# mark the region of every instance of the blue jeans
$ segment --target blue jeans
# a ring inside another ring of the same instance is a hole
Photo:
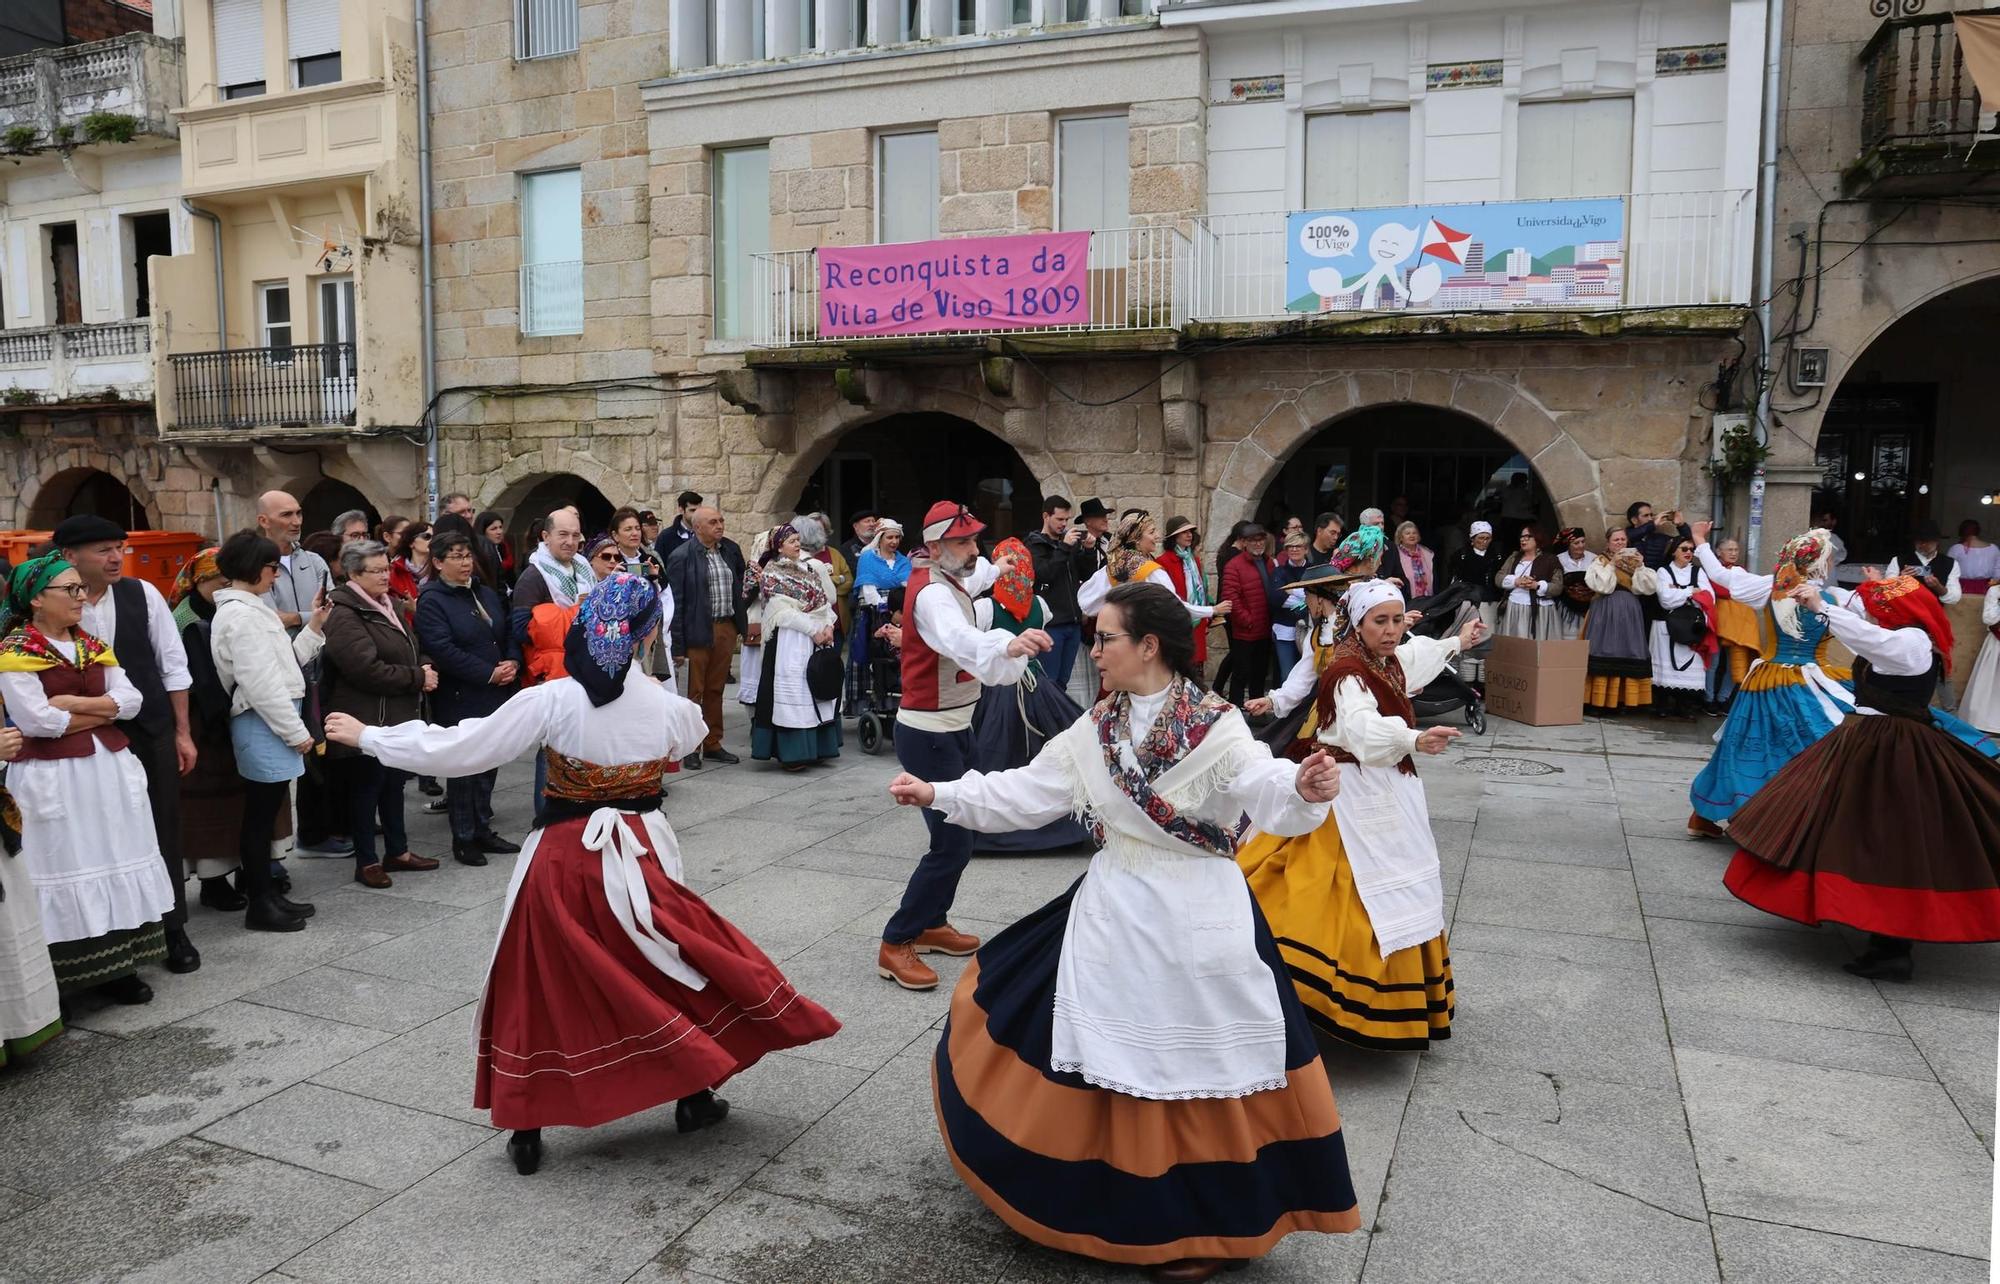
[[[1729,650],[1725,647],[1720,649],[1710,664],[1706,680],[1706,697],[1711,704],[1720,704],[1728,700],[1735,690],[1735,681],[1731,671]]]
[[[1046,629],[1054,644],[1052,649],[1041,661],[1045,669],[1055,681],[1059,689],[1067,690],[1081,646],[1081,626],[1075,623],[1049,625]]]
[[[945,822],[940,812],[925,807],[922,813],[930,834],[930,846],[908,884],[899,907],[884,929],[883,940],[891,945],[911,942],[926,929],[945,925],[960,879],[973,852],[974,832]],[[915,730],[898,721],[893,734],[898,761],[904,770],[927,782],[956,781],[972,767],[973,735],[970,729],[945,733]]]
[[[481,835],[490,832],[493,814],[491,802],[497,771],[490,770],[468,776],[448,778],[445,782],[448,814],[454,843],[470,843]]]
[[[1301,652],[1297,641],[1274,638],[1278,665],[1278,682],[1281,686],[1300,659]]]
[[[543,826],[545,818],[545,801],[548,773],[548,761],[545,753],[538,749],[534,756],[534,791],[533,804],[534,826],[539,829]]]

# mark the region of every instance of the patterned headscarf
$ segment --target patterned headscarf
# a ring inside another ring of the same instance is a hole
[[[1118,525],[1115,542],[1121,546],[1129,546],[1135,542],[1139,533],[1152,519],[1149,513],[1143,510],[1131,510]]]
[[[1954,635],[1951,623],[1937,597],[1912,576],[1905,575],[1862,583],[1857,591],[1872,618],[1884,628],[1893,629],[1908,627],[1921,628],[1929,637],[1933,647],[1942,657],[1943,671],[1947,676],[1951,672]]]
[[[177,627],[184,629],[202,615],[197,587],[201,581],[222,576],[216,561],[219,548],[209,547],[198,552],[185,563],[175,578],[169,597]]]
[[[1383,603],[1393,601],[1400,605],[1403,600],[1401,591],[1394,581],[1379,579],[1361,581],[1350,588],[1344,596],[1343,607],[1349,620],[1357,623],[1366,617],[1369,612]]]
[[[800,533],[793,524],[785,523],[776,527],[771,531],[767,548],[759,557],[757,563],[760,567],[781,556],[782,547],[790,538]]]
[[[1331,564],[1341,571],[1349,571],[1362,564],[1372,561],[1379,562],[1386,548],[1386,534],[1380,526],[1360,526],[1343,539],[1330,560]]]
[[[33,602],[62,572],[71,569],[71,563],[58,553],[51,553],[23,563],[14,569],[11,576],[7,601],[7,613],[12,626],[32,618]]]
[[[1824,581],[1827,576],[1832,550],[1831,533],[1823,528],[1814,528],[1787,542],[1780,551],[1774,570],[1773,597],[1788,595],[1793,589],[1808,581]]]
[[[994,602],[1017,621],[1027,622],[1035,604],[1034,580],[1032,555],[1023,541],[1018,538],[1011,537],[1000,542],[994,550],[995,560],[1010,557],[1015,559],[1014,570],[1002,573],[993,586],[992,593]]]
[[[590,659],[609,676],[621,676],[631,665],[635,649],[659,615],[659,596],[646,578],[619,571],[595,584],[580,605],[575,627],[581,630]]]

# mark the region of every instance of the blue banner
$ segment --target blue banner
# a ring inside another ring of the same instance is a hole
[[[1622,198],[1548,201],[1520,201],[1291,213],[1287,225],[1287,310],[1296,313],[1413,311],[1420,312],[1615,308],[1623,301],[1625,267],[1625,210]]]

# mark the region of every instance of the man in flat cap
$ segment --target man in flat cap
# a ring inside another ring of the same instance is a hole
[[[85,591],[81,628],[111,646],[123,671],[144,699],[136,716],[116,724],[128,737],[132,753],[143,765],[158,845],[174,895],[174,907],[164,920],[168,971],[184,974],[198,969],[202,959],[186,933],[185,877],[180,846],[180,776],[194,767],[197,753],[189,727],[188,689],[192,685],[186,654],[166,599],[152,583],[123,576],[126,531],[113,521],[93,514],[67,517],[53,532],[52,544],[77,569]]]

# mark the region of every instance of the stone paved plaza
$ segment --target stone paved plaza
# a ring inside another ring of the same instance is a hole
[[[551,1129],[543,1172],[521,1179],[471,1098],[470,1022],[512,861],[405,876],[384,893],[355,887],[346,860],[294,861],[298,892],[320,909],[305,933],[261,936],[199,909],[190,927],[207,961],[193,977],[157,976],[150,1007],[91,1011],[40,1060],[0,1077],[0,1277],[24,1281],[533,1281],[970,1284],[1140,1278],[1027,1246],[980,1206],[949,1169],[933,1123],[927,1071],[949,990],[908,995],[874,976],[874,939],[924,841],[919,814],[888,805],[892,758],[863,758],[851,739],[840,764],[795,778],[750,762],[675,777],[667,810],[683,841],[689,879],[846,1024],[837,1038],[763,1063],[724,1090],[736,1109],[724,1128],[683,1139],[662,1110],[590,1132]],[[1727,849],[1683,837],[1687,788],[1712,730],[1639,721],[1542,730],[1507,724],[1424,768],[1443,860],[1460,1008],[1452,1040],[1425,1055],[1329,1052],[1365,1228],[1350,1237],[1293,1236],[1241,1281],[1864,1281],[1966,1284],[1989,1277],[2000,947],[1921,947],[1913,985],[1871,984],[1840,972],[1852,933],[1802,930],[1741,906],[1720,885]],[[989,934],[1055,895],[1084,869],[1082,856],[978,860],[963,881],[957,923]],[[503,774],[500,830],[519,837],[528,818],[528,771],[520,763]],[[418,851],[447,851],[442,816],[416,817]],[[731,746],[747,753],[733,704]]]

